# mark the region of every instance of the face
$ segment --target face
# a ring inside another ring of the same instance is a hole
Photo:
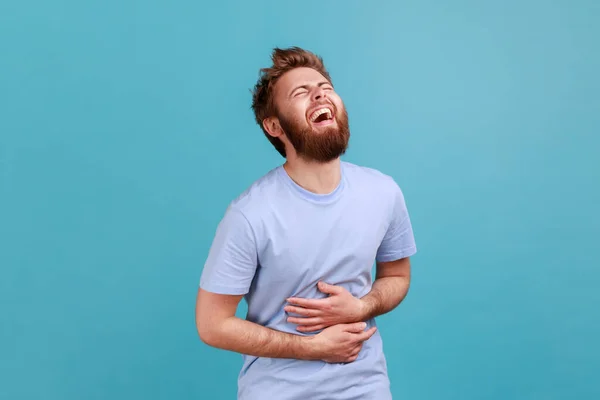
[[[342,100],[335,92],[331,84],[316,70],[309,68],[296,68],[283,75],[278,81],[274,89],[274,102],[278,121],[285,136],[299,157],[303,158],[309,161],[326,162],[336,159],[345,153],[349,140],[349,135],[348,117]]]

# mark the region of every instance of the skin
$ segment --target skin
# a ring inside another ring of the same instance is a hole
[[[288,298],[285,310],[301,317],[289,317],[288,321],[296,325],[299,332],[323,331],[311,336],[297,335],[281,332],[239,318],[234,315],[243,296],[216,294],[199,289],[196,304],[196,325],[201,340],[211,346],[243,354],[273,358],[289,358],[330,362],[351,362],[356,360],[364,342],[376,332],[375,326],[367,330],[364,321],[386,313],[397,307],[407,294],[410,282],[410,260],[406,258],[396,261],[377,264],[375,280],[369,293],[361,298],[354,297],[345,288],[320,282],[317,288],[330,296],[323,299]],[[344,109],[343,103],[331,84],[317,71],[307,68],[296,68],[283,75],[275,85],[274,100],[286,119],[293,121],[296,126],[312,129],[312,135],[326,134],[339,123],[340,111]],[[274,116],[264,120],[263,125],[270,135],[280,138],[286,146],[286,160],[284,167],[292,179],[306,189],[316,193],[329,193],[335,189],[341,179],[339,158],[326,162],[314,162],[296,152],[282,127],[278,118]],[[338,111],[333,121],[326,124],[312,124],[308,116],[317,105],[330,104]]]

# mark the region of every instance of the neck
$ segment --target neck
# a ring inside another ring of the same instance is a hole
[[[320,163],[308,161],[295,157],[287,159],[283,166],[291,179],[304,189],[317,194],[328,194],[334,191],[337,187],[341,179],[341,164],[339,158],[326,163]]]

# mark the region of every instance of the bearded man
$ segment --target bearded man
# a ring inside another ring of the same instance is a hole
[[[406,296],[410,281],[410,257],[417,252],[413,232],[402,191],[392,177],[374,169],[340,160],[348,146],[350,134],[347,112],[320,57],[304,49],[293,47],[272,51],[272,66],[263,69],[254,89],[252,107],[258,124],[275,149],[285,158],[285,162],[268,172],[230,203],[218,227],[201,275],[196,307],[196,325],[201,340],[210,346],[243,354],[243,364],[238,377],[238,400],[266,399],[291,400],[392,399],[381,335],[377,330],[375,318],[396,308]],[[235,316],[241,298],[247,301],[248,311],[245,319]],[[370,275],[374,262],[376,267],[375,279]]]

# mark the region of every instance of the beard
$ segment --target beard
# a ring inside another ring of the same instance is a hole
[[[279,113],[278,118],[281,126],[286,135],[299,157],[307,161],[312,161],[321,163],[325,163],[333,160],[343,155],[347,151],[350,136],[347,112],[343,106],[341,110],[333,107],[333,111],[335,116],[335,124],[330,126],[314,129],[303,120],[293,119]]]

